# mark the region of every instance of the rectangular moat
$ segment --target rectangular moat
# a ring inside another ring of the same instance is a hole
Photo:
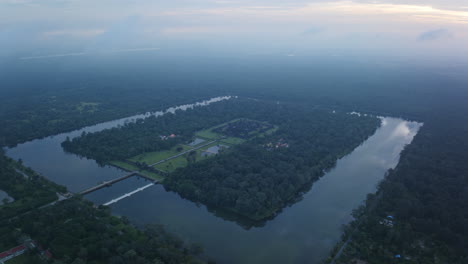
[[[375,191],[377,183],[382,180],[387,170],[397,165],[400,153],[406,144],[410,143],[422,124],[395,118],[382,118],[382,124],[374,134],[348,155],[337,161],[336,166],[314,183],[313,187],[306,191],[301,200],[284,209],[273,219],[259,225],[251,226],[239,219],[181,198],[178,194],[166,191],[162,185],[151,185],[150,181],[134,176],[87,195],[86,198],[99,205],[104,204],[130,193],[132,194],[109,205],[115,214],[125,216],[138,226],[150,223],[160,223],[187,240],[200,243],[204,246],[206,254],[221,263],[320,263],[339,239],[341,234],[340,226],[351,220],[350,214],[365,198],[367,194]],[[7,151],[10,157],[23,160],[24,164],[31,167],[53,181],[66,186],[72,191],[77,192],[108,180],[123,176],[129,173],[113,167],[100,167],[93,161],[63,152],[60,143],[68,136],[75,136],[82,132],[77,131],[25,143]],[[137,192],[131,192],[143,188]]]

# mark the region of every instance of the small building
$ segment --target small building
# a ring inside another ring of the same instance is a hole
[[[276,148],[288,148],[289,146],[289,144],[287,143],[277,143]]]
[[[388,227],[393,227],[394,225],[393,221],[388,219],[384,219],[378,223],[380,223],[380,224],[385,226]]]
[[[288,148],[289,146],[290,145],[286,142],[285,141],[282,137],[276,144],[276,148]]]
[[[26,252],[27,248],[25,247],[27,246],[21,245],[0,253],[0,263],[6,262],[7,261],[13,258],[21,255]]]

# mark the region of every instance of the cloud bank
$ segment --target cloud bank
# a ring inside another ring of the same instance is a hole
[[[36,57],[65,54],[88,53],[113,50],[124,50],[160,47],[164,50],[183,50],[189,52],[220,52],[297,54],[327,50],[333,51],[392,53],[413,54],[418,52],[432,55],[457,51],[468,54],[468,11],[465,0],[420,0],[411,2],[400,0],[301,0],[291,1],[269,0],[175,0],[171,1],[151,0],[103,0],[99,1],[83,0],[0,0],[0,55],[17,54],[21,57]],[[435,43],[443,38],[445,46],[429,45],[423,43]]]
[[[445,39],[453,37],[452,33],[449,30],[445,29],[435,29],[437,30],[432,30],[421,33],[418,38],[419,41],[433,41],[441,39]]]

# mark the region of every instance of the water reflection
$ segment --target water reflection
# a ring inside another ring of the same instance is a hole
[[[151,186],[111,205],[114,213],[125,216],[136,224],[161,223],[184,238],[204,245],[207,254],[222,263],[320,263],[340,237],[342,224],[349,222],[352,209],[356,208],[365,198],[367,194],[375,191],[377,183],[382,179],[389,168],[394,168],[398,162],[400,152],[415,136],[421,124],[393,118],[382,118],[382,126],[369,139],[347,156],[338,161],[335,168],[328,172],[305,193],[300,201],[296,201],[284,209],[273,219],[259,223],[250,223],[221,211],[180,198],[177,194],[165,191],[161,185]],[[111,167],[100,167],[92,160],[83,159],[63,151],[60,144],[67,136],[71,137],[78,136],[83,131],[92,132],[123,124],[140,117],[139,116],[97,125],[80,130],[22,144],[6,152],[9,156],[16,159],[21,158],[26,165],[31,167],[57,183],[67,186],[71,191],[80,191],[99,182],[121,176],[126,173]],[[148,185],[147,181],[137,177],[133,177],[112,186],[86,196],[97,204],[104,204],[136,189]]]
[[[410,143],[422,124],[393,118],[383,118],[383,125],[369,139],[347,156],[338,161],[335,168],[331,170],[314,184],[301,200],[286,208],[272,220],[260,223],[246,223],[230,215],[180,198],[177,194],[165,191],[161,185],[139,193],[112,206],[114,212],[129,217],[132,221],[141,225],[156,222],[163,223],[171,230],[188,239],[202,243],[206,249],[207,254],[222,263],[320,263],[339,239],[341,234],[341,226],[351,220],[350,212],[365,199],[367,194],[375,191],[378,183],[389,168],[394,168],[398,162],[399,154],[406,144]]]
[[[64,133],[46,138],[35,140],[21,144],[13,148],[7,150],[7,155],[14,159],[22,159],[25,165],[32,168],[49,179],[57,183],[66,186],[71,192],[78,192],[97,184],[106,181],[122,176],[127,173],[119,169],[109,166],[101,167],[93,160],[82,158],[70,153],[67,153],[62,149],[61,144],[67,137],[71,139],[80,135],[84,132],[89,133],[101,131],[105,129],[116,127],[126,123],[153,116],[160,116],[166,113],[173,113],[178,110],[186,110],[195,107],[205,106],[214,103],[231,99],[231,96],[224,96],[210,99],[192,104],[188,104],[170,108],[164,111],[142,114],[107,122],[102,123],[77,130],[68,133]]]

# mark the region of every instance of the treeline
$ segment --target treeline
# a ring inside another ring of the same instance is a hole
[[[24,92],[29,96],[14,96],[0,92],[0,146],[12,146],[27,141],[77,129],[102,122],[146,112],[161,110],[176,105],[192,103],[209,98],[213,95],[213,91],[207,92],[198,89],[196,93],[188,89],[162,89],[143,87],[134,88],[137,86],[131,84],[132,89],[124,87],[124,83],[115,83],[108,79],[104,82],[91,86],[76,88],[74,83],[71,87],[65,88],[54,83],[47,89],[40,89],[37,83],[28,84],[31,89]],[[12,85],[11,89],[21,89]],[[69,86],[70,83],[63,84]]]
[[[58,199],[56,192],[66,192],[66,188],[55,184],[45,179],[34,172],[0,153],[0,189],[16,200],[0,206],[0,251],[6,250],[15,246],[25,237],[30,237],[38,242],[44,249],[48,249],[52,254],[54,259],[53,264],[80,263],[88,263],[92,264],[105,263],[152,263],[204,263],[200,258],[195,256],[201,254],[203,250],[201,246],[196,244],[187,244],[175,236],[165,231],[163,227],[153,225],[140,230],[135,228],[124,219],[112,216],[109,207],[96,208],[89,202],[77,197],[66,200],[45,208],[41,207]],[[37,258],[31,258],[37,260],[37,263],[46,263]]]
[[[10,218],[38,207],[55,200],[58,198],[56,194],[58,192],[66,192],[66,188],[58,185],[47,180],[30,169],[24,167],[19,163],[3,155],[3,152],[0,152],[0,189],[8,193],[8,195],[15,200],[0,207],[0,220]]]
[[[273,135],[263,136],[231,149],[224,154],[212,159],[194,164],[184,169],[178,170],[168,177],[165,183],[168,189],[176,191],[184,197],[213,206],[229,210],[255,220],[260,220],[272,216],[289,202],[297,198],[302,189],[320,177],[325,169],[333,167],[337,159],[350,152],[372,134],[381,122],[378,118],[351,115],[313,109],[306,105],[284,104],[246,99],[233,99],[228,101],[220,102],[204,107],[200,107],[157,118],[153,117],[120,127],[83,135],[72,140],[65,141],[63,145],[66,150],[103,162],[111,160],[128,158],[145,152],[165,150],[178,143],[190,140],[196,131],[214,126],[238,118],[245,118],[266,122],[280,127]],[[159,135],[166,135],[171,133],[178,135],[174,140],[160,140]],[[276,144],[284,144],[277,148]]]
[[[68,139],[62,143],[63,148],[67,151],[89,158],[93,159],[102,164],[108,161],[117,160],[123,160],[147,152],[167,150],[180,143],[185,143],[189,141],[193,138],[195,132],[207,128],[229,121],[239,116],[247,115],[249,112],[254,110],[253,103],[248,101],[240,102],[225,102],[215,103],[205,107],[196,107],[185,111],[179,110],[174,114],[169,113],[159,117],[152,117],[138,120],[134,123],[128,123],[122,126],[106,130],[96,133],[84,133],[79,137],[70,140]],[[172,138],[163,139],[159,136],[168,136],[172,134],[176,136]]]
[[[203,252],[202,248],[196,244],[188,244],[175,236],[165,231],[163,227],[156,225],[150,225],[141,230],[137,229],[128,223],[126,219],[112,216],[108,207],[94,208],[92,203],[76,197],[50,207],[34,211],[26,216],[9,222],[2,222],[0,230],[1,244],[16,245],[18,240],[25,235],[29,236],[38,242],[44,249],[48,249],[53,256],[53,264],[66,264],[70,263],[77,264],[85,263],[92,264],[122,264],[126,263],[145,264],[165,263],[169,264],[190,263],[206,263],[197,256]]]
[[[468,179],[467,175],[468,165],[466,161],[468,157],[468,128],[464,127],[453,128],[462,121],[466,120],[466,116],[454,119],[444,119],[434,118],[424,125],[413,142],[402,153],[400,162],[395,170],[391,170],[385,180],[380,184],[377,196],[371,196],[366,204],[376,204],[367,207],[356,222],[350,225],[356,226],[360,223],[357,230],[352,237],[352,241],[345,249],[341,257],[337,263],[352,263],[358,259],[373,263],[446,263],[457,264],[468,263]],[[389,215],[394,216],[393,227],[384,226],[381,221]]]
[[[377,195],[370,195],[363,210],[356,221],[350,224],[348,230],[358,227],[351,240],[336,263],[355,263],[360,259],[370,264],[385,263],[444,263],[457,264],[468,263],[468,162],[468,127],[464,124],[468,123],[467,110],[466,97],[460,96],[450,102],[442,102],[421,116],[424,124],[411,144],[407,146],[401,154],[400,162],[394,170],[390,170],[387,176],[379,186]],[[393,227],[389,227],[381,223],[389,215],[394,216]]]
[[[192,164],[185,168],[178,169],[167,178],[164,183],[166,188],[177,192],[183,197],[237,213],[253,220],[262,220],[272,216],[289,203],[297,198],[304,189],[323,174],[323,170],[334,167],[336,160],[350,152],[372,134],[380,124],[380,120],[374,117],[359,117],[342,113],[333,113],[286,105],[271,105],[263,103],[255,102],[258,108],[250,118],[279,125],[279,130],[271,136],[260,137],[235,147],[225,153],[212,159]]]

